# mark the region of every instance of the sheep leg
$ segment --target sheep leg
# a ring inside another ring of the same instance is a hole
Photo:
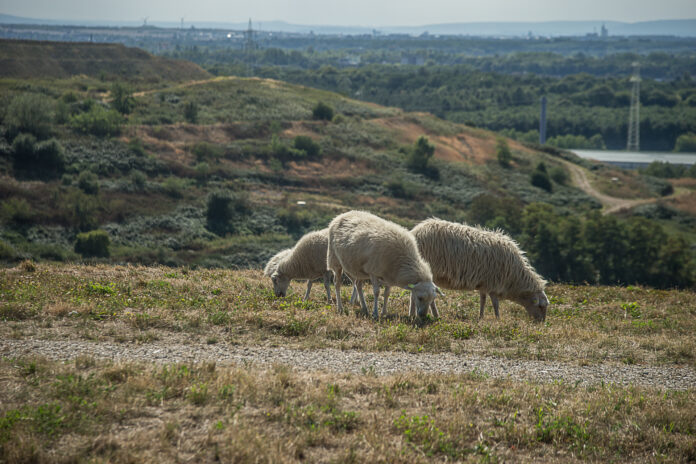
[[[340,269],[334,271],[334,280],[336,296],[337,306],[338,313],[342,315],[343,311],[341,300],[341,289],[342,273],[342,269],[338,268]]]
[[[388,302],[390,292],[390,288],[389,286],[385,286],[384,297],[384,305],[382,310],[381,317],[383,318],[387,316],[387,312]]]
[[[379,317],[379,301],[380,285],[376,278],[371,278],[371,279],[373,286],[374,301],[373,310],[373,314],[372,314],[374,319],[378,319]]]
[[[496,318],[499,319],[499,303],[498,299],[496,295],[490,294],[491,301],[494,309],[495,315]]]
[[[368,313],[368,309],[364,297],[362,285],[358,285],[357,288],[358,296],[361,308],[362,308],[363,314],[367,315]]]
[[[480,294],[480,318],[482,319],[484,315],[484,311],[486,300],[486,293],[481,291]]]
[[[308,300],[309,298],[312,285],[312,280],[307,280],[307,289],[304,298],[304,300]]]
[[[409,317],[411,318],[415,318],[416,316],[416,310],[415,299],[412,291],[410,295],[409,312]]]
[[[437,306],[435,302],[436,301],[433,301],[430,306],[432,313],[432,314],[435,319],[439,319],[439,314]]]
[[[331,275],[331,271],[327,271],[324,275],[324,286],[326,290],[328,304],[331,304],[331,294],[330,285]]]
[[[358,299],[357,286],[362,284],[361,282],[356,280],[353,284],[352,289],[352,293],[350,301],[350,304],[353,305],[355,304],[357,299]]]

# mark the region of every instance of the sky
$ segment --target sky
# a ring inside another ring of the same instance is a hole
[[[223,22],[243,22],[251,18],[255,23],[276,20],[305,25],[368,26],[411,26],[444,23],[467,22],[524,22],[528,21],[587,20],[632,22],[665,19],[696,19],[696,0],[477,0],[244,0],[240,1],[196,0],[0,0],[0,13],[40,19],[108,20],[117,21],[141,21],[147,17],[151,21],[179,21],[182,16],[189,23],[206,21]]]

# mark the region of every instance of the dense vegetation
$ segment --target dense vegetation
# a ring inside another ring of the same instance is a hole
[[[452,123],[421,113],[409,113],[352,100],[335,93],[268,80],[222,77],[193,85],[168,85],[84,77],[49,81],[2,80],[0,170],[4,173],[0,195],[0,260],[13,261],[28,258],[58,260],[94,259],[193,266],[238,267],[259,266],[279,248],[288,246],[306,231],[325,226],[334,215],[348,208],[365,208],[409,226],[429,216],[501,227],[517,238],[545,277],[569,282],[628,283],[688,287],[694,285],[694,213],[687,204],[667,200],[649,203],[619,217],[598,215],[599,203],[572,185],[568,162],[582,168],[601,191],[617,197],[654,199],[675,191],[664,175],[644,176],[586,162],[551,148],[521,145],[485,131]],[[423,67],[398,85],[410,88],[437,78]],[[694,189],[692,184],[679,184],[681,189]],[[367,74],[370,67],[350,71]]]

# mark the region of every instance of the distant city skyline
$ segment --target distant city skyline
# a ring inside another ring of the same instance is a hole
[[[673,19],[696,19],[696,0],[665,0],[658,2],[651,0],[587,0],[581,1],[535,0],[520,1],[500,0],[475,1],[467,0],[385,0],[354,0],[350,2],[326,0],[264,0],[237,2],[213,0],[32,0],[0,0],[0,13],[37,19],[99,21],[143,21],[146,17],[150,21],[179,21],[182,16],[188,24],[199,22],[239,22],[251,19],[255,22],[283,21],[294,24],[377,27],[386,26],[418,26],[422,25],[465,22],[587,21],[616,21],[631,22]]]

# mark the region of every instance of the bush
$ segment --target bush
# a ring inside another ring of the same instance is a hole
[[[99,182],[98,178],[96,174],[90,171],[82,171],[78,177],[78,186],[81,190],[87,194],[96,195],[99,191]]]
[[[696,152],[696,134],[692,133],[687,133],[679,136],[676,141],[674,149],[675,152]]]
[[[189,101],[184,103],[183,107],[184,117],[186,121],[192,124],[198,122],[198,106],[194,101]]]
[[[111,92],[112,98],[112,105],[116,110],[122,114],[129,114],[135,108],[135,100],[132,95],[132,89],[125,85],[118,82],[112,84]]]
[[[133,170],[130,177],[134,187],[139,190],[143,190],[147,182],[147,178],[146,174],[139,170]]]
[[[183,198],[183,193],[186,186],[186,180],[174,177],[168,177],[162,184],[162,188],[165,194],[173,198]]]
[[[40,177],[57,177],[62,173],[65,167],[65,162],[63,153],[63,149],[56,139],[52,139],[38,143],[35,137],[31,134],[19,134],[13,142],[12,146],[13,168],[17,171],[33,176]]]
[[[552,185],[545,164],[541,161],[537,166],[536,170],[532,173],[531,178],[531,184],[536,187],[546,190],[548,192],[552,192]]]
[[[496,149],[496,153],[497,159],[500,165],[504,167],[509,167],[512,157],[507,141],[503,138],[498,138],[497,143]]]
[[[552,180],[557,183],[561,185],[565,185],[568,179],[568,175],[565,169],[561,167],[557,166],[552,168],[549,175]]]
[[[333,108],[322,102],[318,102],[313,109],[312,113],[313,119],[317,120],[321,120],[330,121],[334,118],[334,112]]]
[[[213,232],[221,236],[234,231],[234,227],[231,222],[233,218],[234,214],[233,200],[232,195],[227,192],[218,191],[210,194],[208,198],[206,215],[207,221],[207,228]]]
[[[107,110],[101,106],[97,105],[93,105],[89,111],[73,116],[70,121],[70,125],[75,131],[86,134],[90,134],[98,136],[109,136],[118,135],[121,129],[122,117],[116,110]]]
[[[74,248],[75,252],[79,253],[84,257],[109,257],[110,253],[109,249],[110,243],[109,237],[106,231],[102,230],[94,230],[92,231],[78,234],[76,240]]]
[[[147,155],[147,153],[144,148],[142,140],[137,137],[136,138],[130,139],[128,143],[128,149],[134,154],[138,156],[143,157]]]
[[[305,152],[306,156],[313,158],[319,156],[321,149],[318,143],[315,142],[312,138],[308,136],[299,135],[294,138],[293,143],[293,147],[298,150]]]
[[[204,160],[220,158],[224,155],[224,150],[221,146],[213,144],[206,142],[198,142],[191,148],[191,152],[195,155],[198,161],[204,161]]]
[[[0,207],[0,218],[3,223],[20,225],[32,223],[33,213],[30,205],[24,198],[10,198],[4,201]]]
[[[22,132],[29,133],[40,139],[50,136],[53,107],[50,100],[46,97],[41,95],[29,93],[25,93],[13,98],[7,108],[4,124],[7,128],[8,135],[8,139],[12,140],[18,134]]]

